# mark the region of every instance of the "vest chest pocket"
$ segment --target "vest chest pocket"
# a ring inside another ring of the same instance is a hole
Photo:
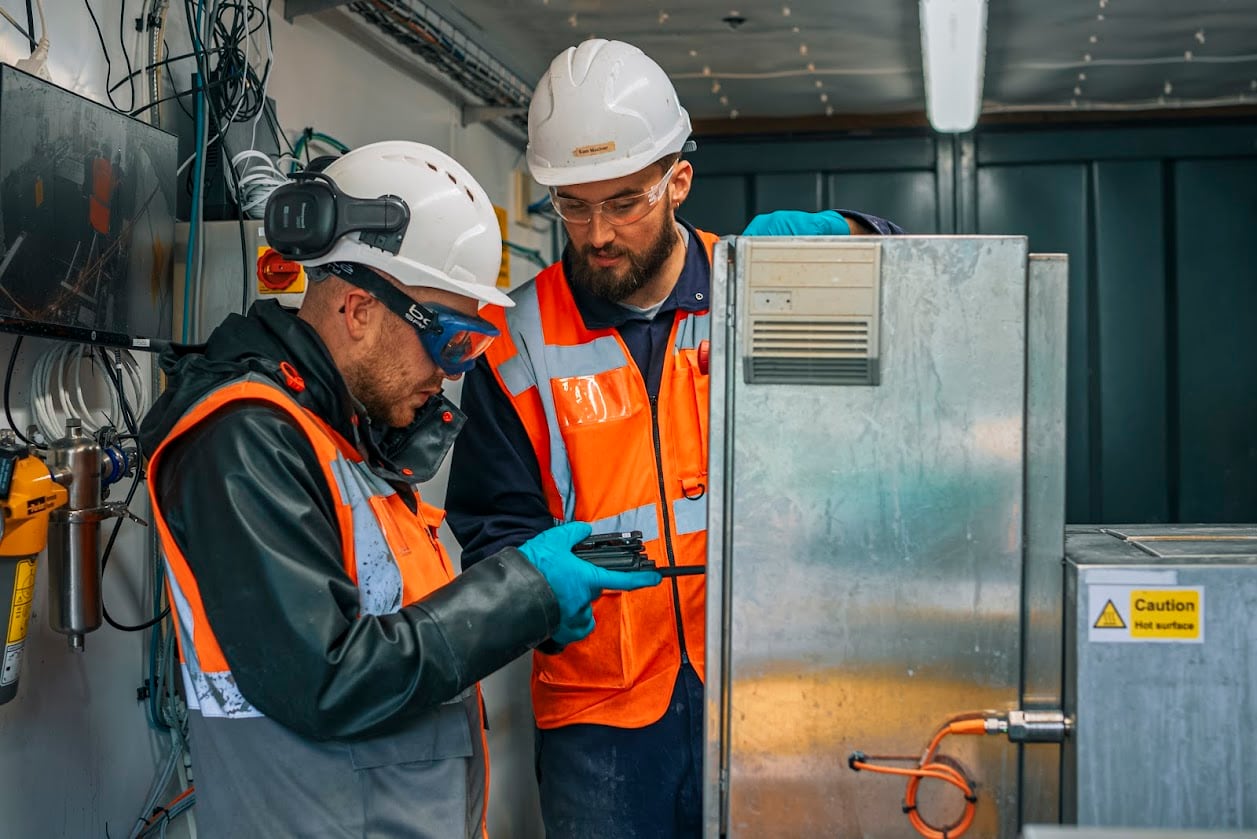
[[[682,349],[674,357],[669,392],[669,426],[678,476],[682,482],[681,493],[688,498],[696,499],[705,494],[707,481],[710,377],[700,369],[696,349]]]
[[[596,628],[588,637],[567,647],[558,655],[534,654],[534,661],[538,677],[541,681],[558,686],[613,688],[626,688],[632,683],[632,653],[627,611],[623,607],[623,593],[606,591],[593,605]]]
[[[551,379],[551,384],[557,418],[562,429],[616,422],[630,417],[644,408],[640,400],[634,398],[633,374],[626,365],[599,373]]]

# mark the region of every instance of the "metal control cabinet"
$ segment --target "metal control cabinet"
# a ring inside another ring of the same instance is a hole
[[[1143,525],[1069,528],[1066,539],[1066,704],[1077,716],[1076,732],[1065,750],[1065,817],[1080,825],[1133,827],[1257,829],[1257,527]]]
[[[212,221],[203,224],[204,248],[200,288],[187,312],[196,326],[195,334],[188,336],[191,342],[203,341],[229,314],[242,312],[259,299],[273,299],[286,306],[299,307],[304,297],[306,278],[303,268],[281,279],[262,282],[265,266],[259,261],[268,250],[262,221],[249,219],[242,221]],[[189,224],[180,222],[176,227],[174,278],[174,336],[177,341],[182,332],[186,278],[186,254]],[[268,258],[280,259],[272,252]]]
[[[708,837],[836,836],[887,839],[913,835],[902,810],[904,779],[850,770],[848,754],[917,755],[947,716],[977,709],[1060,708],[1066,286],[1065,257],[1030,257],[1025,237],[897,237],[846,239],[725,239],[714,252],[712,331],[705,832]],[[1022,823],[1058,821],[1059,746],[1017,747],[1001,737],[954,737],[941,751],[962,764],[980,785],[977,818],[967,837],[1016,837]],[[920,806],[942,825],[959,815],[958,794],[924,788]]]

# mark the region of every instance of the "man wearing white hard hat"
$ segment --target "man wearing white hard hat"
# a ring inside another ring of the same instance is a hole
[[[267,201],[266,239],[280,254],[305,266],[312,283],[298,312],[260,301],[245,316],[231,315],[202,346],[175,347],[161,357],[171,384],[144,420],[141,432],[153,511],[161,542],[185,688],[199,832],[214,837],[332,836],[425,839],[484,836],[487,775],[478,680],[545,640],[572,645],[589,633],[588,609],[604,588],[622,590],[659,583],[655,573],[615,574],[580,560],[569,549],[591,532],[582,522],[551,528],[457,576],[436,534],[443,513],[421,501],[416,485],[435,473],[461,423],[461,414],[440,395],[443,381],[460,377],[496,338],[498,329],[478,315],[480,305],[512,302],[495,289],[502,242],[488,196],[464,168],[436,149],[408,141],[367,145],[275,191]]]
[[[596,532],[641,531],[649,558],[660,566],[694,566],[706,562],[708,378],[706,364],[713,235],[696,229],[674,214],[690,190],[694,169],[681,155],[689,148],[690,120],[665,72],[635,46],[591,39],[558,55],[538,85],[529,110],[528,162],[533,178],[547,187],[570,240],[561,261],[513,294],[515,308],[485,310],[504,332],[465,381],[461,406],[470,418],[456,449],[447,502],[451,526],[464,547],[465,566],[564,520],[591,521]],[[703,575],[676,576],[655,588],[604,597],[592,605],[596,628],[589,637],[560,650],[544,645],[534,657],[532,696],[538,731],[537,765],[544,822],[550,838],[699,836],[701,828],[705,587]],[[900,232],[888,222],[855,212],[779,212],[756,218],[747,235]]]

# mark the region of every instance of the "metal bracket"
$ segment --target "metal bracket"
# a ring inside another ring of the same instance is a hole
[[[92,524],[116,517],[129,517],[147,527],[147,523],[130,513],[125,503],[121,502],[105,503],[98,507],[74,510],[54,510],[50,515],[50,520],[61,523],[78,524]]]
[[[527,113],[527,108],[522,106],[498,106],[476,105],[463,105],[461,111],[461,123],[463,127],[509,116],[522,115]]]

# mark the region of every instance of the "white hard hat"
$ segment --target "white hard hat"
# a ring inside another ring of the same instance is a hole
[[[682,151],[691,130],[689,115],[680,104],[675,90],[664,70],[638,48],[624,42],[590,39],[557,55],[538,84],[529,107],[527,161],[533,178],[544,186],[560,186],[614,179],[638,172],[663,157]]]
[[[327,254],[301,262],[310,267],[336,262],[360,263],[388,273],[405,285],[441,289],[499,306],[513,306],[513,300],[495,286],[501,262],[502,242],[497,218],[488,195],[464,167],[449,156],[428,145],[407,141],[386,141],[359,147],[332,162],[323,172],[345,194],[359,198],[376,198],[388,195],[400,197],[409,208],[410,219],[396,253],[364,243],[357,231],[341,237]]]

